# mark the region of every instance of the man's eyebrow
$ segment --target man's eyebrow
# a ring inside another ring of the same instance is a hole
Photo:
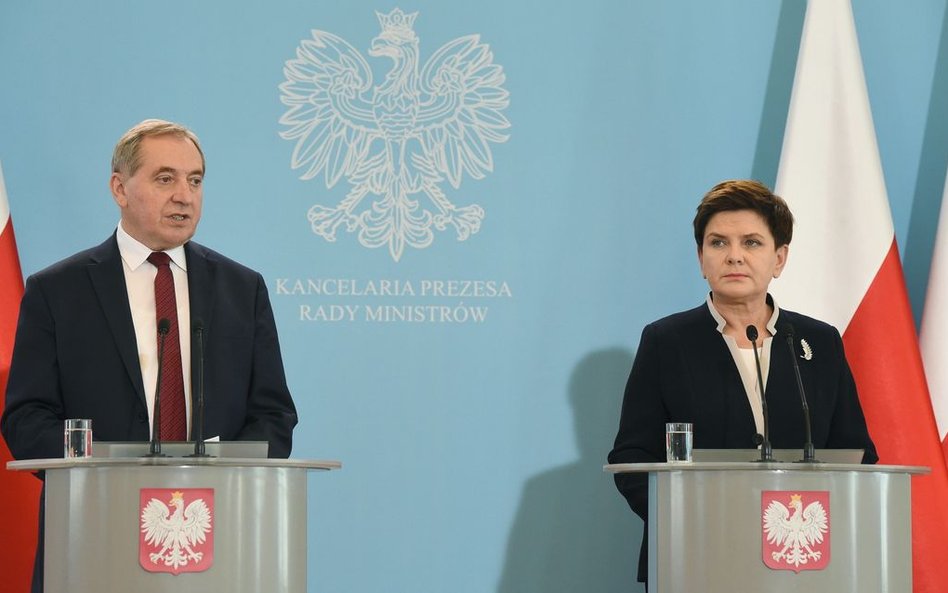
[[[170,166],[162,166],[155,170],[153,174],[155,175],[163,173],[170,173],[177,174],[181,171]],[[196,169],[186,173],[187,176],[198,175],[204,176],[204,171],[200,169]]]

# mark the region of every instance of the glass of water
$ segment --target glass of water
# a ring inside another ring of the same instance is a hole
[[[64,445],[64,458],[86,458],[92,456],[92,419],[67,419],[65,422]]]
[[[666,461],[669,463],[684,463],[693,461],[692,460],[693,427],[691,423],[666,423]]]

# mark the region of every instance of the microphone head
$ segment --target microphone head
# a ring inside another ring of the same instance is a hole
[[[169,319],[165,318],[162,318],[158,320],[157,326],[157,330],[160,335],[166,335],[170,331],[171,323]]]
[[[748,325],[745,332],[748,339],[752,342],[756,342],[759,336],[757,328],[753,325]]]

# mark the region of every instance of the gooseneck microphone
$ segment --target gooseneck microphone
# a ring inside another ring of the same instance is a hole
[[[763,420],[763,440],[760,446],[760,462],[770,462],[774,461],[772,447],[769,436],[769,415],[762,374],[760,359],[756,341],[759,335],[757,328],[753,325],[748,325],[745,331],[747,339],[751,341],[753,347],[756,370],[760,392],[760,396]]]
[[[153,457],[166,456],[161,453],[160,422],[161,415],[160,406],[161,401],[160,394],[165,340],[170,330],[171,322],[166,318],[160,318],[157,323],[158,345],[158,356],[157,360],[158,364],[152,423],[152,435],[148,457]]]
[[[192,376],[192,392],[195,396],[195,401],[192,424],[192,436],[194,440],[194,453],[188,457],[209,457],[205,452],[204,431],[204,413],[205,409],[204,396],[204,325],[201,319],[197,317],[192,324],[192,330],[197,346],[197,366],[196,371]]]
[[[807,401],[794,345],[794,339],[795,333],[793,325],[788,322],[782,325],[782,331],[785,335],[788,348],[793,365],[798,391],[800,396],[804,420],[805,436],[805,441],[803,449],[803,459],[798,462],[807,463],[820,463],[815,458],[815,451],[812,439],[811,423],[808,403]]]

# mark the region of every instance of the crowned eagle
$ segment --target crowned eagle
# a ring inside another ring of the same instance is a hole
[[[342,223],[348,232],[357,232],[360,243],[368,247],[387,247],[394,261],[400,260],[406,246],[421,248],[431,245],[434,237],[432,229],[444,230],[451,225],[460,241],[478,232],[485,211],[477,204],[457,208],[438,186],[444,181],[458,189],[465,174],[477,180],[494,169],[490,144],[505,142],[510,124],[502,112],[510,104],[502,67],[493,63],[493,54],[477,35],[462,36],[441,46],[422,66],[419,60],[419,40],[413,28],[417,13],[406,14],[397,8],[387,14],[377,13],[382,32],[372,40],[368,53],[370,57],[391,59],[393,64],[380,84],[373,86],[373,71],[358,50],[338,36],[318,29],[296,49],[296,58],[286,61],[281,100],[288,108],[279,121],[285,127],[280,136],[295,143],[290,166],[302,170],[301,179],[308,180],[321,176],[329,189],[344,178],[353,187],[336,207],[314,206],[307,213],[313,232],[332,242]]]
[[[771,501],[764,513],[764,529],[768,542],[781,549],[771,553],[773,559],[798,567],[802,564],[807,564],[809,560],[819,560],[822,554],[819,550],[813,550],[812,547],[822,542],[829,527],[828,515],[822,504],[818,501],[812,502],[804,508],[800,494],[792,494],[788,508],[776,499]]]

